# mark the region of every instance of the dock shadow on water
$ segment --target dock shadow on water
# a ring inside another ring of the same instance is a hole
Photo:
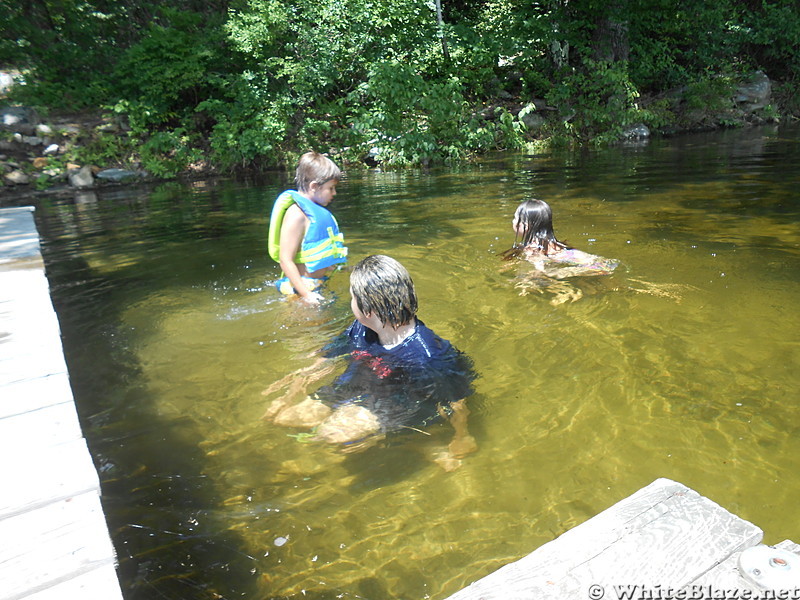
[[[798,387],[797,310],[800,252],[796,188],[800,175],[800,131],[763,129],[653,141],[649,146],[539,155],[504,154],[448,171],[348,174],[332,207],[355,260],[379,252],[401,260],[415,280],[424,322],[471,357],[479,374],[470,403],[470,429],[480,448],[449,473],[430,459],[450,436],[445,425],[406,434],[360,453],[347,454],[261,420],[267,402],[260,392],[281,377],[311,363],[311,355],[351,322],[346,270],[333,275],[321,308],[303,307],[281,298],[271,283],[280,274],[265,252],[269,209],[286,180],[244,184],[222,181],[40,200],[36,215],[78,410],[102,480],[103,501],[120,561],[119,572],[126,598],[277,598],[441,599],[575,526],[659,477],[676,479],[764,529],[767,544],[800,536],[797,525],[780,517],[792,513],[800,482],[793,458],[800,450],[800,408],[792,401]],[[513,243],[510,218],[521,199],[542,198],[552,206],[558,238],[582,250],[622,261],[608,277],[566,279],[561,290],[525,286],[525,264],[504,270],[499,254]]]

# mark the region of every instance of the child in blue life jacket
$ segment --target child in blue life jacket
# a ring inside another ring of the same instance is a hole
[[[466,399],[472,392],[472,381],[475,376],[470,359],[432,331],[416,317],[417,300],[413,282],[406,269],[397,261],[387,256],[375,255],[364,259],[355,266],[350,277],[351,308],[356,319],[346,331],[325,347],[315,363],[283,378],[269,386],[262,394],[282,393],[267,409],[264,418],[282,426],[315,428],[314,439],[344,446],[347,450],[363,448],[378,440],[380,436],[405,431],[416,431],[442,419],[449,420],[455,432],[447,451],[437,455],[435,461],[448,471],[459,466],[461,457],[476,450],[475,440],[468,432]],[[333,372],[336,364],[332,359],[344,356],[347,368],[331,382],[296,404],[291,404],[296,397],[305,395],[310,384]]]
[[[341,171],[333,161],[317,152],[307,152],[299,159],[295,179],[297,190],[287,190],[280,194],[276,200],[271,213],[268,243],[270,256],[280,264],[284,276],[276,282],[276,287],[285,295],[296,295],[307,302],[317,305],[323,298],[317,291],[337,265],[346,262],[347,252],[342,234],[334,217],[327,208],[336,196],[336,187],[341,177]]]

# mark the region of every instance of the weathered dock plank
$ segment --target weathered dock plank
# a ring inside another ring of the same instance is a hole
[[[0,456],[0,584],[0,600],[36,599],[40,600],[80,598],[84,600],[116,600],[122,597],[115,569],[115,556],[99,497],[99,479],[81,429],[69,382],[60,336],[60,329],[50,296],[31,210],[26,208],[0,209]]]
[[[86,465],[85,460],[88,450],[84,439],[80,438],[54,447],[39,449],[33,448],[22,453],[19,460],[4,460],[0,467],[0,481],[15,483],[6,487],[0,495],[0,520],[31,511],[61,500],[66,500],[76,495],[99,490],[99,482],[97,472]]]
[[[73,398],[67,373],[65,372],[28,379],[23,379],[12,382],[4,383],[0,379],[0,386],[2,390],[0,394],[0,419],[11,417],[43,408],[60,404],[73,404]]]
[[[74,403],[61,403],[14,416],[0,419],[0,440],[0,451],[11,452],[5,456],[15,456],[18,461],[26,452],[35,451],[34,448],[43,448],[82,438],[82,433]]]
[[[11,600],[22,598],[87,572],[106,566],[114,568],[114,555],[97,492],[93,490],[84,494],[76,496],[0,521],[0,540],[14,540],[14,544],[0,545],[0,562],[3,566],[1,597]]]
[[[599,597],[617,586],[634,586],[677,590],[688,586],[738,552],[760,542],[764,534],[758,527],[730,513],[715,503],[683,485],[666,479],[659,479],[629,497],[522,558],[477,581],[451,596],[448,600],[527,600],[531,598],[585,599]]]
[[[66,374],[67,370],[60,340],[60,330],[49,294],[49,285],[42,268],[24,268],[20,270],[12,270],[13,263],[6,263],[0,273],[2,280],[0,287],[0,362],[0,385],[56,374]]]
[[[2,249],[0,256],[0,265],[17,261],[32,259],[41,261],[39,238],[32,221],[33,207],[12,207],[0,209],[0,245]]]
[[[100,568],[88,572],[33,593],[24,597],[27,600],[106,600],[119,598],[119,583],[114,570],[110,568]]]

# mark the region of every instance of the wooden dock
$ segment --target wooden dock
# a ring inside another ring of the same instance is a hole
[[[31,207],[0,209],[0,457],[0,600],[34,599],[39,600],[121,600],[122,596],[115,568],[115,555],[100,501],[99,479],[80,427],[63,354],[59,325],[52,305]]]
[[[763,533],[758,527],[740,518],[682,484],[666,479],[658,480],[519,560],[503,567],[451,596],[446,600],[598,600],[684,598],[698,600],[716,598],[800,598],[800,547],[787,539],[774,547],[760,545]],[[775,590],[790,590],[783,595],[774,594]]]

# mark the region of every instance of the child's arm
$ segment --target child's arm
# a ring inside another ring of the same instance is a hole
[[[334,370],[335,360],[319,356],[314,363],[289,374],[274,382],[261,393],[264,397],[281,390],[283,394],[273,401],[261,418],[266,420],[275,418],[280,411],[289,406],[293,399],[306,394],[309,386]]]
[[[306,301],[316,304],[323,300],[321,295],[308,289],[305,284],[294,260],[300,249],[306,230],[308,218],[297,205],[293,205],[286,210],[281,230],[279,248],[279,263],[284,273],[299,296]]]

